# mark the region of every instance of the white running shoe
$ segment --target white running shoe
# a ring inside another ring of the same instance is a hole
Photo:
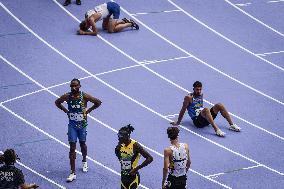
[[[74,173],[72,173],[68,176],[67,181],[67,182],[71,182],[76,179],[76,174]]]
[[[83,172],[88,172],[88,166],[87,162],[82,162],[83,164]]]
[[[224,137],[225,135],[226,134],[219,129],[217,129],[216,134],[216,135],[220,137]]]
[[[240,132],[241,128],[239,127],[235,124],[232,125],[231,126],[230,124],[229,129],[233,131]]]

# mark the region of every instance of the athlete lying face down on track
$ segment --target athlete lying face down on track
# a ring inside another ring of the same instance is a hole
[[[125,18],[121,20],[119,20],[120,12],[120,7],[117,3],[113,2],[108,2],[97,6],[93,9],[90,10],[85,13],[85,19],[80,23],[79,28],[80,28],[77,33],[77,34],[82,35],[92,35],[97,36],[98,32],[96,25],[97,22],[103,20],[102,27],[103,29],[108,31],[110,33],[114,33],[119,32],[126,28],[132,28],[138,30],[139,28],[138,24],[136,24],[133,20]]]

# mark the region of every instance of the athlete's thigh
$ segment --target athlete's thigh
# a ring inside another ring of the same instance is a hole
[[[102,27],[105,31],[106,30],[108,29],[109,21],[109,17],[103,19]]]
[[[87,131],[86,127],[84,128],[78,129],[78,137],[79,141],[83,141],[82,142],[86,141]]]
[[[109,33],[113,33],[114,31],[115,25],[116,27],[117,20],[113,19],[110,18],[108,24],[108,31]]]
[[[67,136],[68,134],[68,140],[69,142],[73,142],[76,143],[77,141],[78,134],[77,129],[72,126],[69,125],[68,127],[68,131]]]

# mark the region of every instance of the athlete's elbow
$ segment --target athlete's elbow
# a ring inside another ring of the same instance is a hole
[[[149,163],[153,162],[153,158],[154,157],[150,156],[147,158]]]

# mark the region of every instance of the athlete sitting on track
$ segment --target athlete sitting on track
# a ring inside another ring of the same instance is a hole
[[[188,113],[196,127],[201,128],[209,125],[210,124],[212,125],[215,131],[217,136],[224,137],[225,133],[220,130],[214,121],[219,111],[220,112],[222,116],[226,119],[229,124],[229,129],[238,132],[240,131],[240,129],[237,125],[233,123],[229,114],[224,105],[220,103],[215,104],[211,109],[205,108],[203,108],[203,103],[202,84],[200,81],[196,81],[193,85],[193,92],[188,95],[184,97],[184,100],[182,108],[181,108],[177,122],[172,122],[171,124],[175,126],[179,125],[183,117],[186,110],[188,110]]]
[[[118,140],[119,140],[118,144],[115,149],[115,153],[117,157],[121,164],[121,189],[137,189],[139,185],[140,181],[140,176],[138,170],[146,166],[152,162],[153,161],[153,157],[145,150],[143,148],[139,143],[132,139],[130,139],[130,134],[134,129],[130,124],[126,126],[121,128],[118,133]],[[145,161],[140,165],[138,165],[138,164],[140,157],[140,153],[145,159]]]
[[[77,33],[80,35],[97,35],[98,31],[96,27],[96,23],[101,20],[103,20],[102,26],[104,30],[106,30],[110,33],[120,32],[121,31],[126,28],[131,27],[136,29],[137,31],[140,27],[132,20],[128,20],[127,18],[121,19],[123,20],[118,20],[120,15],[120,7],[117,3],[113,2],[108,2],[97,6],[93,9],[86,12],[85,16],[85,20],[81,22],[79,26],[80,28]],[[88,31],[90,29],[93,31]]]

